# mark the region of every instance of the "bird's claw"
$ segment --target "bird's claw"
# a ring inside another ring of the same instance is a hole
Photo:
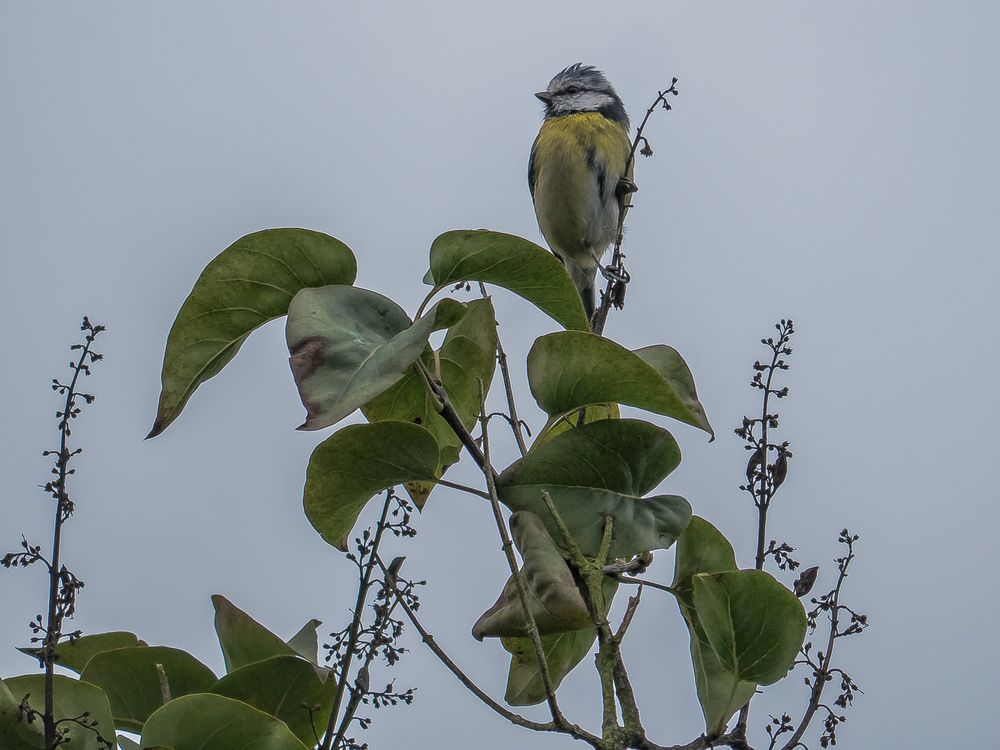
[[[622,266],[615,267],[611,266],[598,266],[603,277],[607,280],[623,284],[629,283],[631,279],[629,272]]]

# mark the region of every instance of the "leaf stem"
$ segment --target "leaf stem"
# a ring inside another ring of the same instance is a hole
[[[518,416],[509,368],[507,355],[504,349],[498,331],[496,339],[496,356],[504,386],[508,409],[508,420],[514,435],[521,457],[527,453],[527,446],[523,434],[521,421]],[[479,282],[480,291],[483,298],[489,298],[484,282]]]

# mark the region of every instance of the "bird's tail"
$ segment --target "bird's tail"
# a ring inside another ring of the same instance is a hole
[[[592,319],[596,305],[596,287],[597,261],[592,257],[588,256],[583,258],[571,257],[563,257],[563,261],[581,296],[588,319]]]

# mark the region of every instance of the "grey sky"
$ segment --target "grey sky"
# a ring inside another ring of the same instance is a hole
[[[21,532],[47,545],[49,505],[35,486],[45,481],[55,405],[48,379],[61,375],[82,313],[110,326],[100,348],[108,357],[88,384],[98,397],[76,434],[85,447],[74,492],[80,509],[67,531],[66,560],[87,583],[76,624],[89,632],[128,628],[150,642],[183,647],[221,671],[209,595],[221,591],[279,633],[290,635],[311,616],[341,628],[352,588],[351,567],[313,532],[301,512],[300,493],[307,456],[324,434],[295,433],[303,415],[287,368],[281,323],[258,331],[224,373],[203,387],[163,437],[142,443],[154,415],[164,339],[174,315],[204,264],[240,235],[268,226],[305,226],[341,237],[359,257],[359,282],[416,307],[431,240],[445,229],[488,227],[539,239],[526,187],[526,158],[541,115],[533,93],[563,66],[581,60],[605,69],[636,121],[658,88],[680,78],[675,112],[656,115],[649,133],[656,155],[637,164],[638,194],[628,233],[632,285],[626,310],[612,317],[607,332],[631,347],[666,341],[685,355],[720,439],[709,445],[694,429],[676,427],[686,460],[666,484],[732,537],[744,566],[752,565],[752,507],[737,490],[745,457],[731,430],[756,403],[749,368],[774,320],[791,315],[798,329],[781,432],[796,455],[775,507],[772,534],[795,545],[803,562],[823,565],[819,587],[831,584],[837,532],[846,525],[863,536],[846,597],[873,618],[868,634],[842,643],[842,663],[865,689],[841,734],[841,747],[896,747],[903,727],[911,749],[949,747],[968,740],[991,708],[997,662],[985,640],[998,617],[990,582],[997,564],[994,426],[1000,416],[994,392],[1000,367],[997,238],[1000,111],[996,103],[998,5],[988,2],[595,3],[569,2],[442,3],[4,3],[0,11],[0,234],[5,360],[2,394],[0,549],[13,549]],[[493,694],[502,695],[507,659],[498,644],[473,642],[468,629],[499,592],[505,567],[485,505],[439,489],[419,521],[419,537],[403,546],[410,574],[430,579],[421,610],[431,631]],[[377,712],[371,747],[556,747],[570,742],[512,728],[480,706],[414,641],[398,672],[398,685],[419,687],[414,707]],[[662,743],[689,741],[701,731],[684,628],[673,601],[647,591],[627,649],[651,735]],[[26,621],[43,606],[41,572],[0,575],[0,675],[30,671],[33,663],[9,647],[27,640]],[[496,301],[510,357],[521,363],[532,336],[554,329],[552,321],[502,291]],[[592,670],[585,663],[562,690],[569,715],[593,727],[597,701]],[[763,699],[754,714],[802,710],[805,688],[795,678]],[[673,554],[659,553],[652,577],[669,579]],[[516,363],[524,411],[539,421]]]

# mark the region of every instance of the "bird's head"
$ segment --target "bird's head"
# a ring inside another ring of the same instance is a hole
[[[545,104],[545,117],[556,117],[569,114],[587,112],[598,112],[628,128],[629,122],[622,102],[612,86],[603,73],[594,67],[578,63],[565,68],[552,79],[545,90],[534,95]]]

